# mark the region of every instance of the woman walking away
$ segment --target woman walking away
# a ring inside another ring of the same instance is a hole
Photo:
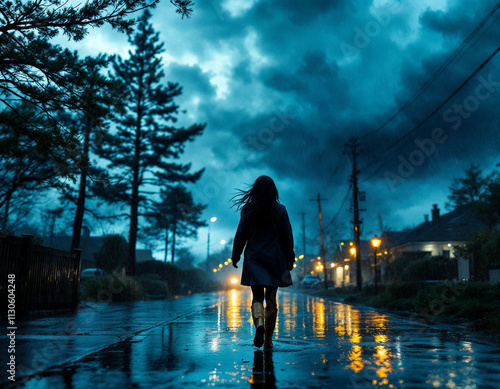
[[[272,337],[275,327],[277,312],[276,296],[278,287],[286,287],[292,285],[290,272],[293,268],[295,257],[292,230],[285,206],[279,203],[278,191],[273,180],[267,176],[260,176],[248,190],[241,190],[231,199],[241,212],[241,216],[233,244],[232,263],[236,269],[244,248],[244,258],[241,285],[250,286],[252,291],[252,302],[251,311],[256,331],[253,344],[257,347],[273,348]],[[264,312],[264,298],[266,302],[266,307]]]

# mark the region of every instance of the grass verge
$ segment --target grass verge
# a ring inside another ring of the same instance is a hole
[[[442,318],[451,318],[466,322],[471,329],[494,331],[500,331],[500,285],[493,285],[488,283],[472,282],[459,282],[445,281],[437,283],[415,282],[395,283],[385,286],[379,286],[379,293],[375,295],[375,290],[372,285],[368,285],[363,288],[362,292],[358,292],[355,287],[335,288],[326,291],[322,290],[314,293],[319,296],[341,298],[347,303],[358,303],[368,306],[396,311],[406,311],[427,317]]]

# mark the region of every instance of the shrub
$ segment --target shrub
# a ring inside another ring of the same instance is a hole
[[[167,294],[182,294],[181,273],[181,269],[174,265],[169,263],[152,260],[136,263],[136,276],[144,276],[148,275],[148,279],[149,277],[154,274],[158,280],[166,282]]]
[[[386,293],[393,299],[398,299],[415,298],[417,295],[419,290],[423,287],[422,283],[410,282],[405,283],[392,283],[386,287]]]
[[[422,259],[425,254],[420,252],[402,252],[393,262],[389,264],[389,272],[394,280],[400,280],[401,276],[406,268],[412,263]]]
[[[416,298],[402,298],[400,299],[391,301],[386,304],[386,308],[394,310],[414,310],[416,305]]]
[[[95,262],[98,268],[100,268],[109,273],[116,270],[119,270],[125,266],[128,246],[126,240],[120,235],[108,235],[103,238],[103,243],[99,250],[94,254]]]
[[[486,282],[472,282],[465,284],[466,287],[462,290],[460,298],[463,299],[472,299],[483,298],[493,291],[492,289],[492,285]]]
[[[479,300],[475,299],[471,299],[461,303],[460,307],[456,313],[455,317],[465,318],[478,319],[482,318],[490,312],[491,306]]]
[[[138,284],[132,279],[128,277],[114,273],[109,275],[95,277],[84,280],[81,284],[81,298],[84,300],[103,302],[113,302],[132,301],[141,299],[143,295],[143,291],[140,285]]]
[[[417,297],[416,307],[419,312],[425,313],[429,313],[433,314],[442,310],[446,305],[439,303],[443,300],[442,297],[443,289],[446,288],[445,284],[440,283],[433,285],[426,285],[426,287],[422,287],[418,290]]]
[[[436,256],[434,257],[426,258],[415,261],[411,263],[406,267],[401,275],[401,280],[410,282],[413,281],[440,280],[453,279],[457,277],[457,266],[455,260],[441,256]]]
[[[141,276],[143,277],[137,278],[137,282],[141,285],[142,289],[146,295],[155,296],[167,296],[167,290],[165,282],[157,279],[153,279],[146,276]]]

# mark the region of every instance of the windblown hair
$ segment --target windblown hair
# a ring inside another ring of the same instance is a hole
[[[271,177],[267,176],[260,176],[248,190],[237,190],[240,192],[231,199],[233,202],[233,206],[237,206],[237,210],[241,210],[245,218],[253,218],[259,222],[267,221],[274,212],[279,201],[279,194],[275,184]]]

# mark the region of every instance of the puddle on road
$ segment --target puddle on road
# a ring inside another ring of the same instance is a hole
[[[218,387],[323,388],[331,387],[348,388],[382,387],[391,388],[461,388],[470,387],[497,388],[500,381],[500,346],[491,344],[486,341],[476,342],[464,334],[449,332],[446,328],[423,325],[372,310],[364,309],[295,293],[280,292],[278,300],[279,308],[273,351],[257,350],[252,344],[254,330],[249,310],[251,304],[250,295],[246,290],[231,290],[216,304],[116,344],[101,352],[87,356],[76,364],[52,370],[25,383],[25,387],[103,388],[198,387],[214,386]]]

